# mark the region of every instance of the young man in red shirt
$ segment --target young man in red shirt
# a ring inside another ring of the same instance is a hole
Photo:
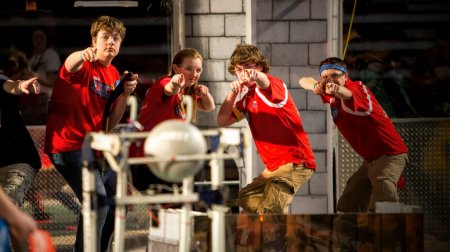
[[[230,84],[230,91],[223,102],[218,115],[217,121],[218,127],[226,127],[246,118],[258,151],[265,166],[265,170],[248,185],[239,191],[237,204],[247,212],[258,213],[286,214],[294,195],[304,183],[310,179],[316,167],[314,156],[300,118],[299,112],[284,82],[277,78],[268,74],[270,67],[267,59],[255,45],[238,45],[232,54],[230,63],[228,67],[229,72],[238,78]],[[236,97],[246,91],[245,95],[235,104]]]
[[[320,65],[320,74],[321,80],[317,81],[312,78],[303,78],[299,81],[301,86],[308,90],[312,90],[315,94],[320,95],[324,103],[330,104],[331,112],[334,122],[343,136],[357,153],[362,156],[364,160],[360,167],[350,178],[338,202],[337,208],[338,212],[363,212],[375,210],[375,202],[398,202],[397,183],[407,162],[407,147],[390,119],[369,89],[360,81],[353,81],[349,78],[347,69],[341,58],[331,57],[322,61]]]
[[[45,149],[56,168],[75,193],[78,199],[82,202],[82,145],[85,135],[89,132],[96,132],[104,130],[102,123],[102,116],[106,106],[108,98],[120,82],[121,77],[115,66],[110,63],[118,55],[126,32],[123,22],[115,18],[107,16],[101,16],[91,24],[91,37],[92,45],[84,50],[72,52],[66,59],[55,82],[52,94],[47,123]],[[99,195],[98,224],[98,238],[105,224],[115,218],[113,214],[108,214],[108,195],[104,184],[107,177],[114,177],[113,172],[107,169],[103,178],[98,170],[96,170],[96,191]],[[133,74],[130,81],[124,82],[124,91],[113,105],[107,128],[112,129],[118,124],[124,113],[128,97],[132,94],[137,84],[137,74]],[[75,246],[75,251],[83,251],[82,234],[82,220],[80,217],[78,225]],[[102,233],[102,244],[107,243],[109,238],[109,234]]]

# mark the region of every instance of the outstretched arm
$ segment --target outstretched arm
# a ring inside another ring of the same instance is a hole
[[[238,80],[234,81],[230,84],[230,90],[223,102],[220,108],[217,119],[217,126],[220,127],[225,127],[229,126],[238,121],[234,115],[233,116],[233,111],[234,103],[238,94],[244,91],[244,85],[242,81]]]
[[[97,60],[96,54],[96,50],[97,51],[95,47],[89,47],[81,51],[76,51],[69,55],[64,63],[66,68],[68,72],[73,73],[78,72],[82,67],[84,61],[86,61],[93,62]]]
[[[164,87],[164,94],[167,96],[172,96],[176,94],[180,93],[180,92],[186,84],[184,74],[176,74],[174,75],[173,75],[169,83],[167,83]]]
[[[313,91],[314,93],[319,95],[323,93],[323,87],[322,83],[321,83],[312,77],[304,77],[299,80],[299,82],[300,86],[304,89]]]
[[[20,210],[12,201],[9,197],[4,191],[0,185],[0,218],[2,218],[8,223],[11,235],[21,248],[27,248],[27,241],[29,236],[32,232],[38,228],[36,223],[33,218],[28,215]]]
[[[16,95],[19,95],[24,93],[27,94],[33,93],[38,94],[40,93],[40,85],[38,81],[37,80],[38,77],[34,77],[27,80],[15,80],[17,81],[11,80],[6,80],[4,84],[3,85],[3,89],[8,93]]]
[[[351,99],[353,94],[350,90],[343,86],[330,82],[325,84],[325,93],[329,95],[332,95],[343,100],[349,100]]]
[[[352,98],[352,92],[348,89],[345,87],[335,83],[331,82],[324,82],[318,81],[311,77],[304,77],[299,80],[299,82],[300,86],[306,90],[310,90],[314,92],[315,94],[319,95],[323,95],[325,94],[334,96],[339,98],[342,100],[348,100]]]

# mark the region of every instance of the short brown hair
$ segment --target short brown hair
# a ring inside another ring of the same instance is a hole
[[[92,38],[96,37],[98,33],[100,30],[104,30],[111,33],[115,32],[119,33],[120,36],[123,41],[124,37],[125,39],[126,29],[122,21],[113,17],[107,16],[100,16],[99,18],[92,23],[91,27],[91,31],[90,31]]]
[[[263,67],[262,72],[268,73],[270,69],[269,61],[261,52],[256,46],[252,45],[239,44],[236,47],[231,56],[229,65],[228,66],[228,70],[231,74],[235,74],[234,68],[238,65],[242,65],[247,62],[251,62]]]
[[[345,68],[346,68],[346,66],[344,62],[341,58],[337,57],[331,57],[327,58],[320,62],[320,66],[326,65],[328,64],[332,64],[339,65]]]

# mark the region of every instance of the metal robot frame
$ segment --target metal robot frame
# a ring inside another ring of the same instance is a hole
[[[194,192],[194,176],[184,178],[182,184],[182,194],[164,193],[149,196],[135,196],[127,195],[127,189],[129,165],[138,164],[148,164],[153,162],[172,161],[208,160],[211,168],[211,186],[213,190],[222,188],[224,180],[224,159],[244,159],[243,155],[248,147],[249,136],[246,130],[234,128],[217,128],[219,129],[200,130],[204,137],[219,136],[220,141],[216,151],[208,154],[188,155],[179,155],[152,157],[128,158],[128,150],[132,141],[145,138],[150,132],[127,132],[122,130],[118,133],[93,132],[86,135],[83,146],[83,160],[82,175],[83,203],[82,201],[84,251],[97,251],[98,239],[96,229],[96,222],[97,218],[96,207],[95,177],[93,171],[89,166],[88,153],[94,150],[101,151],[112,170],[117,173],[117,182],[115,200],[116,205],[113,247],[114,252],[124,251],[124,236],[126,221],[126,204],[135,204],[183,203],[181,221],[179,252],[186,252],[190,250],[191,232],[192,226],[190,213],[192,208],[192,203],[199,201],[199,195]],[[225,252],[225,214],[229,209],[225,206],[216,204],[208,211],[208,215],[211,219],[212,251],[217,252]],[[229,146],[238,146],[244,149],[239,153],[225,153],[224,149]]]

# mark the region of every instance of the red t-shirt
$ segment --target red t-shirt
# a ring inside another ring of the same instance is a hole
[[[284,164],[291,163],[295,163],[300,164],[304,162],[307,168],[315,169],[316,167],[313,153],[307,136],[303,128],[299,112],[286,86],[283,81],[267,74],[270,82],[270,86],[264,90],[257,88],[250,89],[246,95],[236,103],[236,108],[245,115],[250,127],[255,144],[263,162],[268,170],[273,171]]]
[[[84,137],[87,132],[94,132],[102,130],[102,119],[103,111],[110,93],[113,91],[120,81],[120,76],[118,71],[113,65],[105,66],[97,61],[92,63],[88,62],[84,62],[81,70],[75,73],[69,73],[63,65],[55,82],[51,99],[46,130],[46,140],[45,147],[46,153],[57,153],[77,150],[81,150],[82,144]]]
[[[324,103],[329,103],[333,119],[340,132],[356,152],[366,160],[371,161],[383,155],[407,153],[408,151],[405,143],[388,116],[369,89],[361,81],[355,81],[347,80],[345,87],[351,91],[353,95],[351,99],[342,102],[341,100],[332,96],[326,95],[321,96]]]
[[[139,121],[142,125],[145,131],[149,131],[155,127],[158,124],[166,120],[173,119],[179,119],[186,120],[186,115],[182,111],[180,107],[180,95],[166,96],[164,93],[164,86],[170,83],[171,77],[165,76],[155,82],[149,89],[143,102],[142,107],[139,114]]]
[[[151,131],[155,126],[164,121],[172,119],[186,120],[186,116],[181,109],[180,105],[181,99],[179,95],[166,96],[164,93],[164,86],[170,82],[171,78],[170,76],[164,76],[157,80],[148,90],[144,99],[139,115],[139,121],[144,128],[144,131]],[[133,143],[130,147],[129,156],[134,157],[140,157],[144,156],[144,149],[143,151],[144,140]]]

